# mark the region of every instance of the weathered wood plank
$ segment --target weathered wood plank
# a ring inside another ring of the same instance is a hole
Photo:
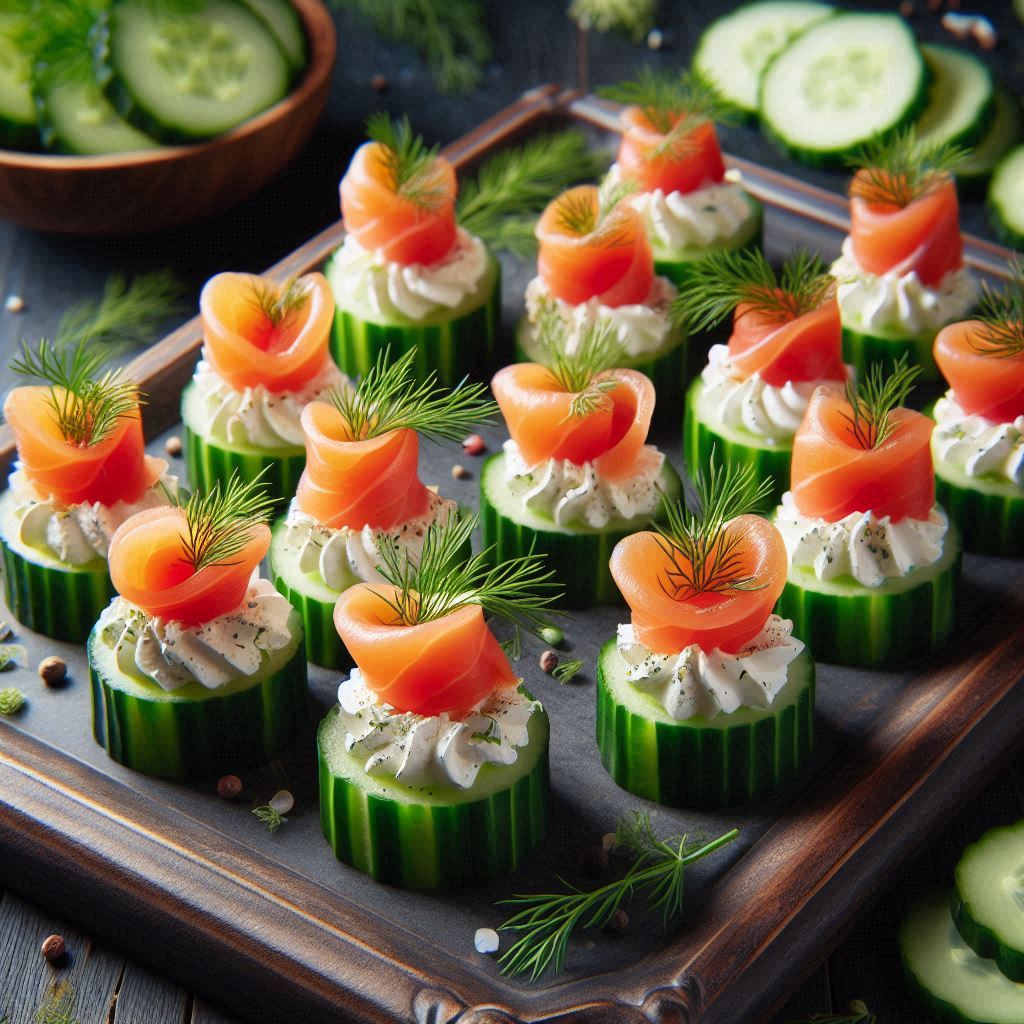
[[[113,1024],[188,1024],[187,1013],[190,998],[184,988],[133,962],[129,962],[126,967],[114,1008]]]

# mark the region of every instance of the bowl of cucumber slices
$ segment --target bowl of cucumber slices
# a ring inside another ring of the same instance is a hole
[[[0,12],[0,147],[0,217],[45,232],[99,237],[147,232],[202,219],[253,194],[284,168],[309,138],[326,102],[336,51],[335,23],[320,0],[21,0]]]

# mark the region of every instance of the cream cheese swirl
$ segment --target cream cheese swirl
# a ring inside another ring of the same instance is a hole
[[[810,569],[819,580],[830,581],[849,576],[864,586],[877,587],[890,578],[905,577],[915,570],[932,564],[942,556],[948,521],[943,511],[935,505],[925,520],[905,518],[894,524],[889,516],[878,517],[870,510],[851,513],[837,522],[804,516],[795,505],[791,492],[785,492],[774,521],[784,539],[792,567]]]
[[[843,243],[841,256],[832,264],[831,273],[838,283],[836,294],[843,323],[858,329],[900,337],[932,334],[946,324],[964,319],[977,302],[979,293],[977,281],[966,267],[948,273],[936,288],[927,287],[914,271],[901,264],[882,275],[870,274],[862,269],[855,258],[851,239],[847,237]]]
[[[457,229],[456,241],[448,255],[440,261],[429,265],[415,264],[406,265],[388,261],[379,254],[363,248],[352,234],[348,234],[330,264],[329,274],[336,299],[343,308],[367,308],[377,316],[392,318],[399,315],[418,321],[441,309],[454,309],[477,290],[487,270],[489,258],[486,248],[481,240],[461,229]]]
[[[711,720],[721,713],[729,714],[742,707],[768,709],[788,680],[788,666],[804,649],[804,643],[792,636],[793,621],[771,614],[762,631],[738,653],[726,653],[716,648],[708,654],[694,643],[675,655],[654,652],[637,640],[632,624],[619,624],[617,635],[618,651],[627,665],[627,679],[638,689],[651,695],[673,719],[681,721],[698,716]]]
[[[114,648],[119,669],[131,677],[143,676],[154,681],[166,691],[173,691],[195,680],[208,689],[219,688],[243,676],[252,676],[262,667],[264,653],[286,648],[293,640],[289,626],[292,609],[286,598],[278,592],[269,580],[259,578],[256,571],[241,606],[234,611],[200,625],[186,626],[179,621],[149,616],[119,596],[101,613],[98,628],[103,641]]]
[[[932,444],[935,455],[943,461],[959,467],[970,477],[995,477],[1024,488],[1024,415],[1016,417],[1012,422],[996,423],[981,416],[965,413],[950,391],[936,402],[934,413],[937,425],[933,433]]]
[[[361,758],[365,756],[364,770],[371,775],[387,775],[406,785],[425,786],[437,784],[452,785],[465,789],[472,787],[483,764],[510,765],[516,761],[518,749],[527,745],[529,720],[540,705],[517,690],[506,689],[495,692],[477,709],[460,720],[445,714],[430,716],[399,712],[385,704],[380,704],[366,686],[357,667],[338,688],[341,724],[346,732],[345,750]]]
[[[659,189],[634,196],[629,201],[644,217],[650,235],[659,247],[671,253],[690,248],[706,248],[731,241],[748,233],[757,216],[756,209],[748,200],[742,186],[736,183],[723,182],[706,186],[689,193],[675,191],[667,194]]]

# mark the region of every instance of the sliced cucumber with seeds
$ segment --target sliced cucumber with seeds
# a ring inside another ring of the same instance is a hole
[[[692,60],[692,66],[715,84],[724,97],[733,103],[751,121],[757,119],[761,78],[767,66],[800,32],[833,13],[836,9],[829,4],[798,0],[763,0],[741,6],[735,11],[716,20],[702,33]]]
[[[974,146],[965,160],[957,165],[955,172],[958,188],[968,194],[974,194],[985,184],[999,161],[1021,137],[1022,121],[1020,103],[1017,97],[1004,88],[996,88],[993,117],[985,134]]]
[[[287,94],[292,72],[281,46],[262,20],[234,0],[198,0],[186,10],[164,11],[147,0],[115,0],[101,47],[109,80],[107,89],[118,111],[145,131],[165,141],[186,141],[219,135],[273,105]]]
[[[31,86],[31,62],[17,42],[17,35],[23,24],[23,15],[4,11],[0,16],[0,146],[11,148],[27,148],[37,143],[36,112]]]
[[[293,68],[297,70],[304,67],[307,57],[307,42],[302,23],[294,6],[287,0],[242,0],[243,4],[264,21],[277,40]]]
[[[1024,144],[1014,149],[999,162],[993,174],[989,189],[988,201],[993,222],[997,231],[1013,249],[1024,250]]]
[[[927,106],[916,123],[916,131],[919,141],[929,146],[947,144],[968,147],[984,135],[991,122],[994,112],[994,85],[990,71],[980,59],[965,50],[942,45],[923,44],[921,50],[931,74]]]
[[[763,127],[790,156],[814,165],[840,164],[869,141],[887,135],[916,118],[927,99],[927,70],[912,31],[899,15],[846,13],[830,17],[810,27],[772,61],[762,80],[760,99]]]

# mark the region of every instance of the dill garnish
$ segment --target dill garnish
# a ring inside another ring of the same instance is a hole
[[[975,318],[984,325],[978,335],[971,338],[971,345],[979,354],[996,358],[1008,358],[1024,353],[1024,257],[1015,254],[1009,265],[1010,279],[1003,291],[994,291],[986,281],[982,285],[982,297]]]
[[[291,278],[282,285],[258,277],[253,283],[251,301],[273,327],[280,326],[300,310],[308,302],[310,290],[309,282],[298,278]]]
[[[657,4],[655,0],[572,0],[567,14],[584,30],[594,29],[599,32],[617,31],[629,36],[637,43],[654,27]]]
[[[847,381],[845,391],[852,412],[841,414],[849,424],[851,433],[859,445],[866,450],[877,448],[890,436],[895,426],[889,414],[896,408],[904,404],[921,372],[920,367],[908,365],[906,353],[894,364],[891,374],[886,377],[881,363],[873,363],[862,382]]]
[[[396,194],[425,209],[435,209],[444,203],[449,193],[441,185],[437,175],[430,172],[439,152],[437,145],[428,147],[421,136],[414,133],[407,115],[395,120],[384,112],[375,112],[366,119],[366,135],[384,148],[386,164],[393,189]]]

